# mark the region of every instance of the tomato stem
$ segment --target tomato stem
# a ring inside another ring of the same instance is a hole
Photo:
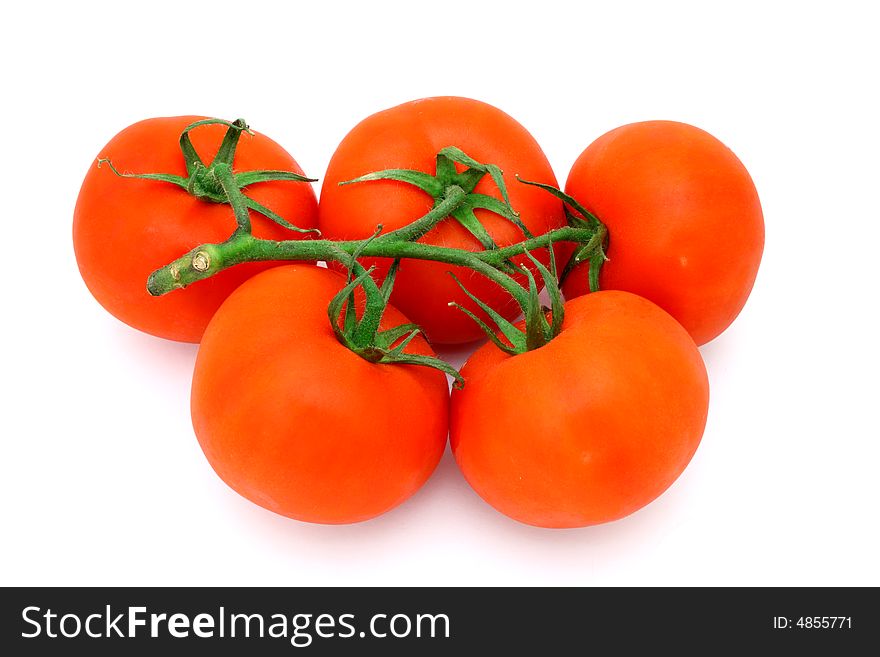
[[[398,240],[385,240],[392,232],[371,240],[364,246],[365,240],[342,241],[338,242],[323,239],[275,241],[257,238],[246,232],[237,231],[223,243],[200,245],[173,262],[153,272],[148,279],[147,289],[151,295],[159,296],[208,278],[234,265],[255,261],[337,261],[347,265],[346,259],[340,253],[351,255],[361,247],[360,254],[365,257],[377,257],[428,260],[466,267],[482,273],[508,291],[519,301],[525,301],[526,291],[513,279],[499,270],[511,257],[547,247],[556,242],[574,242],[580,244],[595,242],[597,233],[590,229],[569,226],[557,229],[501,249],[479,252]],[[206,252],[211,260],[208,269],[198,269],[193,266],[193,258]]]
[[[461,376],[449,365],[436,358],[405,353],[405,348],[421,330],[414,323],[379,331],[401,258],[427,260],[467,268],[480,273],[511,294],[525,315],[525,329],[518,328],[463,287],[466,294],[488,315],[504,339],[471,311],[452,303],[477,322],[498,347],[513,355],[542,347],[555,337],[561,328],[564,310],[553,253],[553,243],[570,241],[578,245],[562,276],[582,259],[589,258],[591,289],[598,286],[598,271],[605,259],[607,231],[600,220],[556,187],[518,179],[520,183],[538,186],[562,200],[569,225],[538,236],[532,235],[512,207],[501,170],[497,166],[478,162],[453,145],[438,151],[434,174],[408,169],[392,169],[369,173],[341,184],[361,184],[379,180],[392,180],[416,186],[435,200],[430,211],[406,226],[383,234],[381,224],[368,239],[340,241],[320,239],[275,241],[257,238],[252,234],[250,211],[256,211],[290,230],[305,232],[247,196],[243,190],[247,185],[271,180],[310,181],[297,173],[281,171],[233,172],[232,161],[242,132],[250,132],[242,118],[230,123],[215,118],[195,122],[185,129],[179,142],[187,167],[187,177],[158,174],[119,174],[174,184],[203,200],[230,204],[238,226],[225,242],[201,245],[151,274],[147,283],[148,292],[156,297],[183,288],[240,263],[260,261],[316,261],[339,262],[348,269],[348,282],[327,308],[329,318],[339,342],[369,361],[380,363],[409,363],[434,367],[452,375],[460,386]],[[416,242],[448,216],[457,221],[483,245],[484,251],[471,251]],[[500,249],[474,214],[477,209],[492,212],[515,224],[523,233],[522,241]],[[194,128],[211,124],[224,124],[228,129],[214,158],[206,166],[192,145],[189,134]],[[394,259],[394,263],[381,288],[358,260],[362,256]],[[513,257],[524,255],[532,262],[550,296],[551,309],[540,306],[537,280],[531,268],[513,264]],[[473,191],[487,174],[498,189],[500,199]],[[359,319],[355,311],[354,292],[360,286],[367,302]],[[532,255],[534,249],[550,250],[550,269]],[[525,289],[512,275],[524,274],[528,283]]]
[[[427,213],[420,218],[401,228],[385,234],[378,238],[381,242],[396,241],[413,242],[429,232],[432,228],[458,208],[466,200],[467,194],[461,187],[454,185],[449,187],[444,197]]]

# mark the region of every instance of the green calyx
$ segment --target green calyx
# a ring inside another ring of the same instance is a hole
[[[512,355],[534,350],[544,346],[559,334],[564,318],[564,306],[560,285],[572,269],[585,261],[589,262],[589,284],[591,293],[599,290],[599,274],[607,258],[605,254],[608,238],[607,228],[598,218],[573,198],[552,185],[523,180],[516,176],[520,183],[538,187],[562,200],[565,214],[569,227],[588,232],[591,236],[588,241],[578,242],[561,275],[557,273],[552,243],[548,244],[550,268],[546,267],[523,247],[522,251],[529,258],[542,278],[551,303],[549,308],[541,304],[534,274],[528,267],[518,267],[528,278],[528,290],[526,298],[515,297],[522,311],[524,318],[524,328],[517,327],[475,296],[456,278],[458,285],[491,319],[498,330],[493,329],[469,310],[455,303],[449,304],[464,312],[477,323],[491,341],[500,349]]]
[[[536,268],[542,279],[551,303],[549,308],[542,305],[539,296],[539,292],[534,273],[527,267],[523,266],[518,269],[528,278],[528,289],[524,300],[517,299],[524,317],[524,324],[522,328],[518,327],[473,294],[453,275],[456,282],[470,299],[486,313],[498,329],[493,329],[471,311],[456,303],[448,304],[463,312],[479,325],[488,338],[501,350],[511,355],[519,354],[537,349],[547,344],[559,334],[564,318],[564,304],[559,286],[552,245],[549,245],[549,268],[542,263],[527,250],[525,254]]]
[[[601,220],[588,210],[575,199],[557,188],[547,184],[523,180],[517,176],[517,180],[524,184],[539,187],[563,201],[563,205],[568,225],[574,228],[585,228],[593,231],[594,237],[587,242],[578,244],[564,267],[559,279],[560,285],[574,268],[586,261],[589,262],[589,288],[591,293],[599,290],[599,275],[604,264],[608,259],[606,254],[608,239],[608,233],[607,228]],[[572,207],[578,214],[571,212]]]
[[[116,176],[157,181],[176,185],[198,199],[215,203],[230,203],[228,190],[233,184],[239,191],[254,183],[275,181],[314,182],[314,180],[293,172],[278,170],[260,170],[233,172],[232,164],[242,132],[252,133],[243,118],[230,122],[219,119],[204,119],[188,125],[180,136],[179,145],[187,170],[186,176],[163,173],[122,173],[106,158],[98,159],[97,166],[107,164]],[[201,126],[219,124],[227,127],[227,131],[211,163],[205,164],[193,146],[190,136],[191,131]],[[245,208],[256,212],[291,231],[305,233],[320,233],[315,229],[301,229],[245,194],[241,194]]]
[[[475,215],[475,209],[489,210],[514,223],[528,240],[534,237],[512,207],[501,169],[497,165],[480,163],[455,146],[449,146],[438,152],[436,159],[436,172],[432,175],[422,171],[407,169],[390,169],[371,173],[339,184],[344,185],[380,180],[393,180],[413,185],[434,198],[434,207],[426,216],[403,228],[383,236],[380,240],[416,240],[436,224],[437,214],[452,217],[468,230],[487,251],[500,251],[485,228]],[[540,348],[554,338],[561,329],[564,310],[551,244],[549,270],[524,247],[521,252],[529,258],[542,278],[551,300],[551,308],[541,306],[535,275],[529,267],[516,266],[508,258],[496,265],[498,272],[526,274],[529,289],[513,295],[523,312],[525,319],[524,329],[518,328],[465,288],[453,274],[456,282],[473,302],[486,313],[498,329],[497,333],[472,311],[456,303],[450,303],[475,321],[494,344],[507,353],[515,354]],[[490,176],[498,189],[503,200],[473,191],[486,174]],[[455,164],[467,167],[460,173]],[[585,224],[577,227],[595,228]]]
[[[464,380],[455,368],[439,358],[405,352],[406,348],[422,331],[415,323],[404,324],[380,331],[380,324],[391,295],[400,260],[395,259],[382,285],[378,286],[372,276],[374,268],[366,269],[357,261],[359,251],[350,256],[340,251],[337,259],[348,266],[348,282],[334,297],[328,307],[328,316],[335,334],[340,343],[369,362],[385,364],[407,364],[431,367],[452,376],[456,387],[463,387]],[[359,286],[363,289],[366,301],[361,316],[357,317],[355,293]],[[378,232],[364,242],[364,246],[377,236]]]
[[[449,200],[454,194],[456,201],[445,213],[456,220],[472,234],[486,250],[497,248],[495,242],[475,215],[475,210],[480,209],[490,211],[514,223],[528,239],[532,235],[511,206],[502,171],[497,165],[479,163],[457,147],[449,146],[439,151],[436,157],[436,169],[434,174],[408,169],[391,169],[374,172],[338,184],[345,185],[381,180],[394,180],[415,186],[434,199],[434,207],[449,206]],[[497,187],[503,200],[473,191],[485,175],[489,175]],[[421,236],[413,226],[408,226],[400,231],[406,231],[406,239],[413,240]],[[458,172],[456,164],[466,167],[464,171]],[[385,236],[388,237],[400,232],[396,231]]]

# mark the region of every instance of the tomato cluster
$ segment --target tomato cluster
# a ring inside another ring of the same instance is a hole
[[[456,462],[475,491],[496,509],[521,522],[544,527],[580,527],[623,518],[658,497],[684,470],[701,440],[708,412],[708,379],[698,347],[723,332],[741,311],[755,280],[763,248],[763,217],[755,187],[740,160],[717,139],[693,126],[664,120],[622,126],[600,137],[579,156],[561,192],[546,156],[528,131],[498,108],[470,99],[445,97],[415,101],[367,117],[344,138],[330,162],[319,203],[296,162],[278,144],[238,123],[189,117],[143,120],[113,137],[85,178],[74,214],[74,244],[78,265],[89,290],[108,311],[135,328],[166,338],[200,343],[192,387],[192,423],[206,457],[220,477],[241,495],[274,512],[311,523],[349,523],[373,518],[406,500],[429,478],[450,439]],[[432,345],[474,342],[493,322],[498,330],[465,364],[451,395]],[[570,227],[601,226],[588,244],[540,239]],[[423,230],[406,235],[407,257],[386,246],[447,204],[453,209]],[[518,250],[487,274],[490,253],[531,240],[541,248]],[[145,283],[162,267],[176,289],[158,297]],[[189,275],[205,277],[189,286],[176,259],[188,251]],[[538,306],[539,281],[547,282],[553,308]],[[283,261],[327,259],[330,267]]]

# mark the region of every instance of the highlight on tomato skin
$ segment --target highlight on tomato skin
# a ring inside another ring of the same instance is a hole
[[[551,165],[535,138],[518,122],[503,111],[484,102],[462,97],[433,97],[408,102],[367,117],[346,135],[331,158],[322,186],[319,207],[319,228],[328,239],[362,239],[371,235],[381,223],[386,233],[406,225],[430,210],[435,202],[428,193],[400,181],[382,180],[339,186],[345,182],[375,171],[399,168],[435,173],[437,152],[453,145],[480,162],[500,166],[512,206],[532,234],[539,235],[566,225],[561,203],[540,190],[517,183],[516,176],[557,186]],[[449,275],[450,270],[476,295],[510,320],[520,311],[508,294],[472,270],[439,262],[408,260],[402,263],[391,302],[421,327],[432,344],[461,344],[481,339],[480,329],[461,312],[448,306],[451,301],[463,305],[486,321],[487,315],[473,304]],[[458,222],[448,217],[417,241],[424,243],[477,251],[484,246]],[[506,246],[522,240],[524,233],[511,222],[481,208],[474,213],[498,246]],[[500,199],[499,191],[488,175],[477,184],[476,192]],[[377,265],[376,278],[381,281],[391,262],[387,259],[364,259],[365,266]],[[549,261],[546,249],[537,250],[534,255],[545,264]],[[517,263],[532,267],[526,258],[514,258]],[[525,279],[518,276],[517,280],[525,286]]]
[[[211,466],[232,489],[251,501],[278,514],[308,522],[331,524],[360,522],[379,515],[404,502],[424,484],[440,460],[447,441],[449,392],[445,375],[434,369],[413,365],[370,363],[338,342],[327,317],[327,306],[333,296],[346,284],[338,273],[311,265],[291,265],[269,269],[246,282],[227,299],[210,322],[199,349],[193,379],[191,409],[196,436]],[[407,323],[407,319],[390,305],[383,316],[383,329]],[[407,352],[433,356],[433,352],[421,336],[408,343]]]
[[[175,185],[160,181],[117,177],[110,164],[121,173],[165,173],[184,176],[188,173],[178,141],[185,127],[206,117],[182,116],[145,119],[122,130],[100,151],[97,159],[109,159],[102,167],[91,162],[77,200],[73,222],[73,244],[79,270],[90,292],[107,311],[131,327],[161,338],[198,343],[212,315],[231,292],[248,278],[277,264],[264,262],[240,264],[186,289],[153,298],[145,287],[149,274],[202,243],[222,242],[237,228],[230,205],[200,200]],[[247,190],[251,197],[303,229],[317,226],[317,199],[310,184],[282,181],[253,183]],[[241,134],[233,163],[235,171],[274,169],[304,173],[297,163],[282,147],[263,134]],[[210,162],[220,145],[227,128],[221,125],[204,125],[188,133],[201,159]],[[287,230],[253,211],[251,217],[255,236],[279,240],[300,239],[304,234]]]
[[[541,349],[511,356],[488,344],[477,350],[461,370],[467,385],[451,394],[450,439],[455,458],[468,483],[486,502],[517,521],[545,528],[583,527],[618,520],[647,505],[668,488],[684,470],[700,443],[707,417],[709,393],[707,374],[700,353],[690,336],[670,315],[651,302],[628,292],[604,291],[579,297],[566,303],[566,314],[561,333]]]
[[[610,231],[608,258],[600,277],[600,289],[629,291],[648,298],[668,311],[688,330],[699,346],[722,334],[742,310],[754,285],[764,247],[764,219],[759,197],[749,173],[733,152],[711,134],[688,124],[671,121],[649,121],[624,125],[603,135],[586,148],[572,167],[564,190],[601,219]],[[567,299],[588,292],[587,267],[583,264],[572,271],[562,286]]]

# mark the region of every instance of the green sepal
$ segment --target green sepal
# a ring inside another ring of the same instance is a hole
[[[455,302],[450,302],[449,306],[455,308],[464,313],[475,322],[493,344],[504,352],[512,355],[522,353],[525,349],[524,339],[521,346],[519,344],[520,340],[518,339],[516,347],[502,341],[498,336],[494,330],[490,327],[474,313],[468,309]],[[518,332],[518,338],[522,337]]]
[[[474,320],[492,341],[498,346],[509,353],[520,353],[526,350],[526,343],[525,336],[517,327],[472,293],[468,289],[451,271],[450,274],[465,294],[485,312],[490,317],[504,337],[509,341],[511,347],[505,347],[497,337],[496,333],[473,313],[457,303],[452,306],[461,310]]]
[[[395,346],[387,351],[386,356],[390,358],[395,358],[403,354],[404,350],[421,331],[422,330],[417,327],[410,330],[400,342]]]
[[[223,163],[231,165],[240,135],[243,130],[253,135],[243,118],[232,122],[214,118],[208,118],[191,123],[183,130],[179,139],[179,146],[184,156],[187,172],[190,177],[200,168],[207,168],[192,144],[189,134],[193,129],[207,125],[225,125],[228,129],[217,153],[212,160],[212,164]]]
[[[292,224],[270,209],[249,197],[245,196],[245,202],[247,207],[261,214],[282,227],[294,232],[303,233],[314,233],[316,237],[320,237],[321,233],[320,229],[314,228],[306,229],[300,228]]]
[[[354,290],[368,279],[375,268],[364,269],[360,275],[353,277],[349,273],[349,279],[346,285],[332,298],[328,307],[328,317],[335,334],[341,343],[353,349],[361,348],[350,338],[356,327],[356,315],[354,307]],[[339,318],[343,311],[345,305],[345,314],[342,327],[340,325]]]
[[[489,250],[497,248],[495,243],[483,225],[477,218],[472,209],[466,204],[454,210],[450,215],[454,218],[480,242],[484,249]]]
[[[395,258],[390,267],[380,288],[380,292],[385,303],[389,302],[400,266],[401,260],[400,258]]]
[[[569,225],[576,228],[587,228],[597,231],[593,238],[587,243],[576,248],[564,267],[559,279],[559,284],[563,283],[573,269],[585,260],[589,260],[588,279],[590,292],[599,291],[599,277],[603,266],[607,259],[605,250],[609,232],[603,222],[594,214],[588,210],[573,197],[551,185],[521,179],[517,175],[517,180],[524,184],[538,187],[546,191],[563,201],[564,212]],[[582,216],[577,216],[569,210],[569,205]]]
[[[284,181],[305,182],[311,183],[315,182],[319,179],[310,178],[294,172],[279,170],[253,170],[235,174],[236,181],[239,187],[243,189],[249,185],[264,182]]]
[[[230,124],[220,121],[220,123],[228,126],[228,129],[217,152],[213,158],[210,166],[221,163],[232,165],[241,134],[244,131],[253,136],[244,119],[238,119]],[[184,134],[188,134],[187,130]]]
[[[478,208],[487,210],[499,215],[515,224],[519,228],[526,238],[530,239],[534,236],[521,220],[518,214],[513,211],[509,204],[502,203],[493,197],[483,194],[473,193],[469,195],[468,203],[473,210]]]
[[[553,249],[551,244],[548,249],[550,261],[550,270],[545,266],[529,251],[525,251],[526,255],[532,262],[538,270],[542,277],[546,289],[551,301],[551,322],[549,326],[550,339],[559,334],[564,318],[564,304],[558,280]]]
[[[369,279],[361,279],[366,298],[364,311],[361,318],[356,324],[350,336],[355,344],[362,348],[373,345],[383,315],[388,302],[383,293],[378,287],[371,276]],[[370,237],[362,241],[350,257],[349,276],[352,272],[359,274],[364,270],[358,259],[366,246],[380,234],[382,230],[381,224]],[[349,309],[354,307],[354,295],[352,291]]]
[[[485,250],[497,248],[494,241],[474,213],[475,209],[485,209],[513,222],[530,239],[532,235],[511,206],[508,192],[501,169],[495,165],[479,163],[456,147],[451,146],[441,149],[437,155],[434,175],[419,170],[403,169],[389,169],[372,172],[338,184],[345,185],[382,180],[392,180],[412,185],[434,198],[435,207],[447,205],[450,190],[457,189],[465,193],[448,210],[446,215],[456,220],[477,239]],[[503,201],[487,195],[473,192],[476,186],[487,173],[491,177],[501,194]],[[465,171],[458,173],[455,164],[467,167]]]
[[[503,172],[497,165],[480,163],[466,154],[460,149],[454,146],[450,146],[439,150],[438,157],[442,156],[454,162],[469,168],[463,174],[467,174],[469,170],[483,174],[488,173],[501,193],[504,203],[516,214],[510,207],[510,201],[507,189],[503,177]],[[464,187],[467,192],[472,192],[481,177],[471,176],[474,180],[473,184],[470,188]]]
[[[415,330],[419,330],[418,325],[411,323],[407,323],[377,333],[375,341],[377,347],[381,349],[389,349],[406,334]]]
[[[396,258],[380,288],[371,277],[375,268],[365,269],[355,258],[378,233],[378,229],[375,234],[364,242],[351,258],[340,252],[340,261],[349,262],[348,283],[332,298],[328,308],[328,317],[335,334],[340,343],[369,362],[383,364],[409,364],[430,367],[448,374],[454,378],[456,387],[463,386],[464,381],[455,368],[439,358],[415,354],[406,353],[405,349],[422,330],[414,323],[406,323],[380,332],[379,327],[390,297],[400,261]],[[366,293],[366,304],[361,319],[357,322],[354,309],[354,290],[361,285]],[[342,327],[339,319],[345,305],[345,314]]]
[[[550,326],[546,318],[545,310],[541,305],[535,279],[530,269],[523,267],[522,269],[528,280],[528,299],[524,310],[525,323],[526,351],[531,351],[542,347],[551,339],[550,332]]]
[[[370,173],[364,175],[350,180],[339,182],[338,185],[342,186],[372,181],[387,180],[402,182],[415,186],[435,198],[441,195],[443,190],[439,182],[434,176],[417,170],[399,169],[389,169]]]
[[[548,192],[568,205],[574,208],[582,216],[588,227],[594,228],[602,223],[597,216],[588,210],[575,199],[559,189],[551,185],[522,179],[517,176],[517,179],[520,183],[540,188]],[[569,213],[565,213],[571,219],[575,217]]]
[[[118,170],[109,158],[100,158],[95,162],[99,169],[103,164],[107,164],[113,173],[118,177],[159,181],[173,184],[184,189],[188,188],[189,183],[187,178],[172,174],[152,173],[141,174],[135,173],[123,173]]]
[[[560,286],[574,269],[588,260],[588,280],[590,293],[600,290],[599,277],[603,266],[608,259],[605,252],[605,247],[608,237],[604,224],[600,224],[591,240],[575,249],[564,267],[559,279]]]
[[[243,119],[231,122],[220,119],[204,119],[192,123],[185,127],[179,139],[179,145],[186,166],[187,176],[161,173],[120,173],[108,158],[102,158],[97,161],[98,168],[105,162],[118,177],[159,181],[176,185],[195,197],[210,202],[231,204],[236,214],[236,221],[241,229],[250,231],[250,218],[242,213],[242,208],[249,208],[287,229],[295,232],[320,234],[317,229],[301,229],[243,193],[242,188],[254,183],[275,181],[312,182],[316,180],[288,171],[260,170],[232,173],[232,164],[241,133],[253,134]],[[206,166],[193,146],[189,132],[204,125],[224,125],[228,130],[210,164]],[[237,210],[229,191],[233,186],[243,201],[239,199]],[[228,169],[225,183],[221,178],[222,169]]]
[[[525,299],[519,302],[524,318],[525,326],[524,330],[517,327],[469,291],[454,274],[451,274],[456,282],[469,298],[488,314],[497,327],[497,333],[473,312],[457,303],[448,304],[460,310],[473,320],[493,343],[504,352],[513,355],[537,349],[545,345],[559,334],[564,320],[564,306],[562,296],[557,279],[557,274],[552,245],[548,247],[550,258],[550,267],[545,266],[529,251],[524,248],[523,253],[530,259],[541,276],[551,300],[551,308],[546,308],[541,305],[537,283],[534,275],[528,266],[517,267],[516,271],[525,275],[528,282]],[[498,331],[508,342],[506,343],[498,337]],[[549,311],[550,320],[546,319]]]
[[[377,362],[383,364],[405,364],[423,366],[439,370],[444,373],[450,375],[454,381],[453,385],[457,389],[463,388],[465,384],[465,380],[455,368],[441,359],[429,356],[414,354],[401,354],[393,357],[386,355]]]
[[[589,288],[591,293],[594,292],[599,291],[600,287],[599,280],[601,270],[607,260],[604,250],[600,247],[597,253],[593,254],[589,259],[588,280]]]

